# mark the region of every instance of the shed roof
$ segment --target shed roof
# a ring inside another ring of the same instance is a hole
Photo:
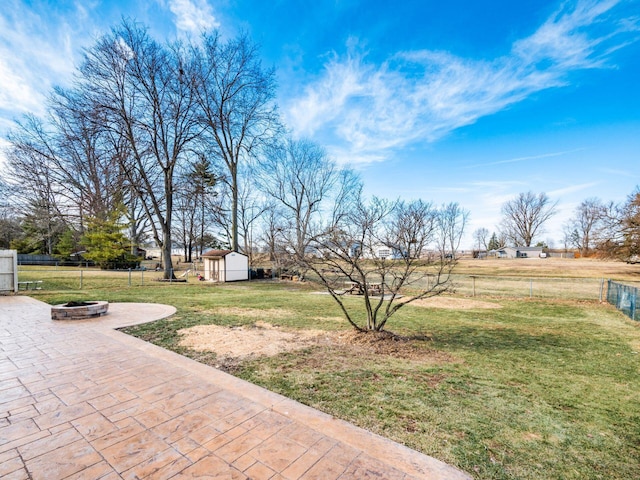
[[[213,258],[221,258],[227,255],[233,251],[231,250],[225,250],[213,249],[203,253],[202,257]]]
[[[235,252],[232,250],[227,250],[213,249],[203,253],[202,257],[218,259],[226,256],[232,253],[239,254],[237,255],[247,256],[244,254],[239,252]]]

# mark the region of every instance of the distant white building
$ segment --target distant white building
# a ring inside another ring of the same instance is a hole
[[[498,251],[498,256],[502,258],[539,258],[543,252],[543,247],[504,247]]]
[[[372,246],[372,251],[365,255],[365,257],[383,259],[399,259],[404,257],[403,253],[400,247],[394,245],[386,244],[378,244]]]
[[[146,250],[146,256],[149,258],[160,259],[162,256],[162,249],[158,247],[148,247],[144,250]],[[184,255],[184,249],[179,247],[172,247],[171,252],[171,256],[179,256]]]
[[[227,282],[249,280],[249,275],[248,256],[241,253],[230,250],[209,250],[202,255],[204,267],[204,279],[217,282]]]

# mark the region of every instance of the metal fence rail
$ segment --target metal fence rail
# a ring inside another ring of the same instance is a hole
[[[98,288],[114,288],[128,286],[144,286],[157,282],[163,277],[163,272],[158,272],[151,270],[102,270],[94,268],[87,269],[83,268],[63,267],[21,266],[17,269],[20,289],[64,290],[70,290]],[[175,272],[177,277],[184,272]]]
[[[639,289],[635,287],[618,283],[611,280],[608,281],[607,301],[630,318],[637,321],[640,320],[640,313],[637,312],[636,305],[638,297]]]
[[[18,266],[18,284],[20,290],[80,290],[106,288],[131,287],[138,287],[171,284],[200,283],[204,284],[204,270],[194,268],[192,264],[183,264],[181,269],[174,269],[172,272],[175,278],[164,280],[164,271],[160,270],[135,269],[117,270],[103,270],[96,268],[25,266]],[[239,272],[249,277],[247,270],[226,270],[227,280],[235,278]],[[263,276],[254,278],[266,278],[263,271]],[[212,275],[216,281],[218,275]]]
[[[473,297],[556,299],[596,301],[604,301],[606,282],[601,278],[542,277],[529,277],[478,275],[464,275],[454,274],[450,276],[451,292],[459,295]],[[406,294],[410,294],[410,290],[426,290],[432,287],[437,279],[436,275],[420,272],[412,275]],[[334,279],[338,284],[340,280],[349,280],[336,274]],[[313,274],[308,271],[307,278],[311,280],[317,280]],[[379,282],[379,278],[372,276],[368,281]],[[447,279],[443,277],[441,281]]]
[[[453,275],[452,280],[455,292],[459,294],[470,296],[508,297],[521,298],[540,298],[557,299],[602,301],[604,296],[604,289],[606,285],[604,279],[590,278],[550,277],[524,277],[477,275]]]

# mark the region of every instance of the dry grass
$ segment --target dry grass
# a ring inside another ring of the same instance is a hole
[[[499,309],[503,307],[499,304],[494,302],[490,302],[472,299],[462,298],[447,296],[438,296],[429,298],[412,301],[410,305],[427,308],[450,309],[458,310]]]
[[[457,264],[455,273],[461,275],[514,276],[536,277],[614,279],[640,282],[640,265],[633,265],[618,261],[610,261],[586,258],[572,259],[555,258],[503,259],[490,258],[486,259],[475,259],[464,257]]]
[[[278,308],[264,309],[240,307],[217,307],[217,308],[206,310],[200,310],[200,313],[223,316],[228,316],[246,319],[257,319],[255,318],[277,320],[289,318],[295,316],[295,312],[289,310]]]

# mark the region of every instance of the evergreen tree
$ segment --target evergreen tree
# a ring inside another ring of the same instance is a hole
[[[495,232],[494,231],[488,243],[488,250],[496,250],[500,248],[500,245],[497,236]]]

